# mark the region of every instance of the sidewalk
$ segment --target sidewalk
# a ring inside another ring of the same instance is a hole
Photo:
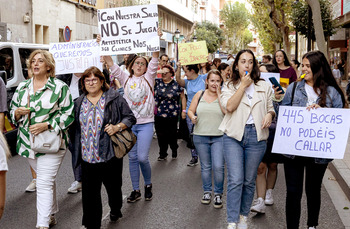
[[[343,159],[342,160],[338,159],[333,160],[329,165],[328,167],[331,171],[335,178],[338,182],[343,191],[349,200],[350,200],[350,138],[349,136],[346,151]],[[345,93],[345,88],[347,84],[347,81],[343,80],[342,83],[342,87]]]

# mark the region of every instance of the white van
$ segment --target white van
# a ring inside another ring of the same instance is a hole
[[[6,84],[7,92],[7,102],[9,106],[16,88],[20,83],[28,78],[28,70],[26,65],[26,61],[29,57],[32,52],[37,49],[43,49],[48,50],[50,45],[34,44],[22,43],[0,42],[0,76]],[[15,153],[15,149],[17,129],[9,120],[9,116],[7,116],[5,122],[5,128],[4,132],[10,146],[12,153]]]

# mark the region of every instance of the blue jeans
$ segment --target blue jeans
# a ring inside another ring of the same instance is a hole
[[[129,168],[131,180],[132,182],[133,190],[140,190],[139,186],[140,168],[144,178],[144,184],[147,185],[151,184],[151,167],[149,161],[149,151],[152,140],[153,134],[153,121],[152,123],[140,124],[133,125],[132,128],[133,133],[137,136],[137,141],[133,148],[132,148],[128,154],[129,158]]]
[[[186,116],[186,120],[187,126],[189,130],[189,134],[191,134],[192,130],[192,128],[193,124],[191,120],[188,116],[187,114]],[[197,158],[198,158],[198,153],[196,149],[191,149],[190,148],[192,157]]]
[[[224,165],[223,142],[223,136],[205,136],[195,135],[193,136],[195,147],[198,149],[201,167],[201,175],[203,184],[203,188],[204,192],[212,192],[212,171],[213,169],[214,183],[214,194],[223,194],[224,174]]]
[[[227,184],[227,223],[239,222],[239,216],[241,215],[248,216],[254,196],[255,188],[255,182],[258,167],[264,155],[266,147],[266,141],[257,141],[257,133],[254,125],[246,125],[243,137],[241,141],[237,141],[236,139],[229,137],[225,134],[223,138],[224,144],[224,155],[227,167],[227,175],[228,179]]]

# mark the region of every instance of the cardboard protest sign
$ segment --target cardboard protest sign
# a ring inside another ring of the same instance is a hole
[[[92,66],[97,66],[102,72],[102,63],[100,62],[99,47],[98,43],[94,40],[87,40],[83,41],[79,41],[60,43],[50,43],[49,51],[52,53],[56,63],[56,75],[60,74],[75,73],[82,73],[88,68]]]
[[[313,109],[310,111],[306,110],[306,107],[280,106],[275,136],[272,151],[274,153],[288,154],[292,155],[321,158],[343,159],[346,148],[350,125],[350,109],[328,108],[323,108]]]
[[[206,41],[201,41],[197,42],[185,43],[178,44],[179,48],[178,46],[179,60],[181,61],[181,65],[186,65],[203,63],[208,62],[207,58],[208,54],[208,50],[206,45]]]
[[[101,41],[100,45],[101,55],[113,55],[148,52],[155,52],[160,50],[159,37],[157,32],[158,26],[158,8],[156,4],[151,5],[142,5],[98,10],[98,26],[101,37]]]

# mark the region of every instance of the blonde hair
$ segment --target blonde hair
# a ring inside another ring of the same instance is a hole
[[[10,153],[9,147],[5,138],[2,132],[0,130],[0,146],[5,150],[5,154],[7,158],[9,158],[11,154]]]
[[[42,55],[42,58],[46,64],[50,69],[49,71],[48,69],[47,75],[50,77],[55,77],[55,61],[52,55],[49,51],[45,50],[38,49],[38,50],[33,51],[30,55],[28,59],[27,66],[28,69],[31,69],[31,64],[33,59],[35,55],[40,54]]]

